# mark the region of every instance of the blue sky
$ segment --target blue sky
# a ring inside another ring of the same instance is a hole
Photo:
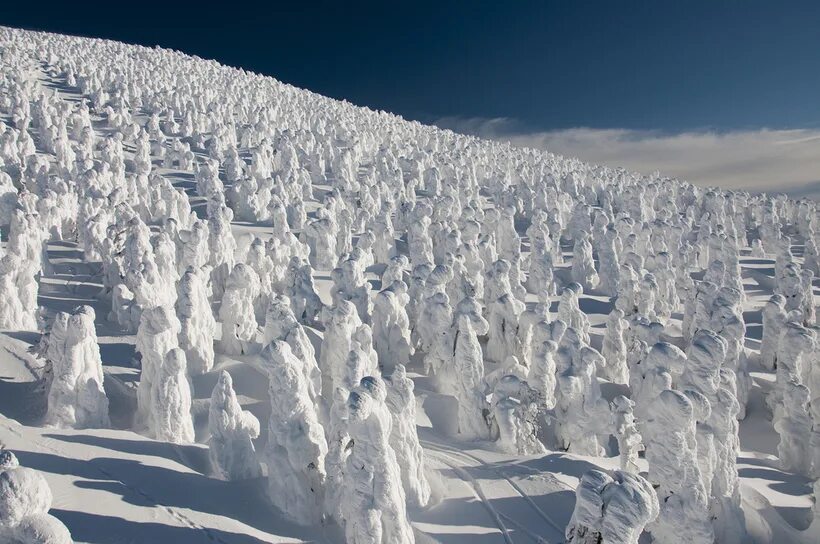
[[[0,12],[0,24],[103,37],[150,45],[159,44],[260,72],[317,92],[442,126],[527,145],[550,145],[550,150],[643,170],[659,168],[669,174],[690,177],[693,182],[755,188],[804,186],[820,180],[820,120],[820,2],[743,0],[565,1],[499,2],[420,2],[309,2],[273,3],[256,11],[234,3],[212,8],[167,4],[159,12],[146,4],[81,10],[69,2],[42,18],[43,7],[14,3]]]

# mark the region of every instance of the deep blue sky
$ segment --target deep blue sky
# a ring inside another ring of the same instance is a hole
[[[316,92],[425,121],[448,116],[517,119],[526,129],[545,130],[575,127],[654,129],[670,132],[706,128],[718,129],[820,127],[820,2],[777,0],[603,1],[463,2],[292,2],[251,9],[232,1],[217,7],[181,7],[169,0],[160,11],[144,2],[107,2],[106,8],[81,8],[71,1],[53,9],[38,2],[9,2],[0,9],[0,24],[115,39],[133,43],[170,47],[270,75]]]

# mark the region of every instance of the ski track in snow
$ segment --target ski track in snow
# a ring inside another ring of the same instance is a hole
[[[461,477],[464,482],[469,484],[472,489],[474,494],[479,500],[487,511],[500,531],[504,539],[507,544],[514,544],[507,528],[503,522],[499,514],[491,503],[487,498],[480,484],[462,467],[448,455],[440,451],[436,451],[436,457],[453,470]]]
[[[529,505],[539,518],[552,528],[561,541],[564,535],[563,527],[541,509],[527,493],[503,471],[495,468],[476,456],[428,440],[420,440],[427,453],[440,459],[457,472],[471,485],[498,526],[507,542],[511,542],[512,538],[501,520],[505,519],[514,524],[533,538],[535,534],[523,524],[525,523],[517,521],[511,514],[499,513],[487,498],[477,478],[469,474],[466,468],[470,468],[488,471],[504,480],[512,490]],[[574,492],[572,488],[554,479],[560,486]],[[456,458],[461,458],[460,464]]]

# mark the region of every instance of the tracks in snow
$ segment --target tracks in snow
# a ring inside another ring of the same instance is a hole
[[[433,450],[434,454],[438,459],[453,470],[463,481],[471,486],[474,494],[482,504],[488,512],[501,533],[504,539],[507,544],[514,544],[512,539],[506,526],[501,518],[501,516],[487,498],[478,482],[463,468],[459,465],[457,460],[440,450]]]
[[[422,445],[427,453],[452,469],[461,479],[471,487],[476,498],[481,502],[500,531],[506,544],[515,544],[507,524],[514,527],[526,535],[537,544],[545,544],[549,542],[562,542],[564,538],[564,528],[534,502],[532,498],[513,480],[502,471],[486,463],[482,459],[467,453],[453,449],[444,444],[428,440],[421,440]],[[525,501],[530,508],[551,530],[557,538],[551,541],[543,538],[522,522],[507,514],[500,512],[487,497],[480,483],[465,467],[485,470],[495,475],[497,479],[505,481],[515,494]],[[553,477],[552,481],[559,487],[570,489],[567,485]]]
[[[206,536],[209,541],[219,544],[231,544],[221,538],[208,528],[197,523],[178,509],[174,507],[164,505],[138,486],[125,481],[106,469],[94,464],[92,460],[85,460],[90,468],[102,475],[104,479],[117,482],[133,493],[141,497],[153,507],[161,509],[181,524],[189,529],[200,531]],[[0,427],[22,440],[27,442],[36,447],[35,451],[47,451],[61,457],[63,454],[59,449],[51,446],[43,440],[39,440],[20,432],[15,427],[16,421],[6,418],[0,418]]]

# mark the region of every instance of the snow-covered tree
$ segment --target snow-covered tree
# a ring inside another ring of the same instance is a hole
[[[158,440],[182,444],[187,443],[193,443],[195,438],[191,410],[192,399],[187,373],[185,354],[180,348],[173,348],[167,352],[158,373],[152,396],[152,407],[155,435]]]
[[[550,409],[554,408],[556,399],[555,393],[556,383],[556,371],[555,358],[558,348],[558,343],[548,339],[539,342],[533,352],[527,380],[530,386],[538,394],[538,401],[541,406],[546,409]]]
[[[651,348],[639,367],[630,377],[633,399],[636,404],[636,415],[642,420],[650,415],[649,411],[652,402],[661,392],[672,387],[685,370],[686,354],[676,346],[667,342],[657,342]]]
[[[65,346],[70,315],[65,312],[57,312],[53,317],[48,331],[41,338],[37,348],[37,353],[46,359],[43,372],[44,390],[49,391],[54,374],[54,365],[61,365],[65,352]]]
[[[614,421],[614,434],[618,442],[620,469],[627,472],[638,474],[639,470],[638,464],[639,452],[642,448],[642,438],[636,426],[633,411],[635,403],[623,395],[619,395],[613,399],[611,405]]]
[[[336,252],[336,221],[332,214],[329,213],[326,208],[319,208],[315,218],[307,224],[304,233],[307,243],[310,248],[310,264],[320,270],[330,270],[334,268],[337,255]]]
[[[598,284],[599,278],[594,265],[592,250],[592,245],[587,234],[575,239],[573,251],[572,268],[571,270],[572,280],[580,284],[587,291],[595,288]]]
[[[595,360],[601,356],[595,350],[582,344],[575,329],[567,328],[556,355],[556,395],[554,431],[560,447],[577,454],[598,456],[602,453],[599,436],[609,432],[611,428],[609,406],[601,396],[600,388],[598,384]]]
[[[142,308],[137,302],[134,293],[130,291],[124,283],[119,283],[113,287],[111,292],[112,306],[112,311],[108,314],[108,319],[116,323],[127,332],[133,332],[138,330]]]
[[[354,330],[351,340],[351,353],[355,353],[363,359],[362,364],[365,371],[365,375],[379,375],[379,362],[377,354],[373,348],[372,331],[368,324],[362,324]]]
[[[607,317],[605,333],[602,344],[602,355],[605,362],[601,372],[602,376],[616,383],[625,384],[629,382],[629,369],[627,363],[627,347],[625,339],[625,334],[628,324],[624,317],[623,311],[615,307]]]
[[[485,413],[490,409],[481,388],[484,372],[484,367],[482,350],[471,321],[467,315],[461,315],[458,321],[458,329],[455,335],[454,362],[454,373],[456,380],[455,396],[458,402],[458,430],[460,437],[466,440],[486,439],[490,436]]]
[[[318,523],[321,519],[325,480],[325,458],[328,448],[324,433],[308,391],[307,381],[302,370],[302,363],[295,357],[287,343],[277,340],[267,345],[261,352],[261,359],[268,373],[271,408],[271,416],[268,423],[268,440],[264,456],[268,470],[268,496],[272,503],[290,519],[299,524],[308,525]]]
[[[212,368],[214,360],[214,338],[216,323],[208,300],[206,288],[208,279],[206,271],[189,267],[184,273],[179,281],[176,308],[181,327],[179,335],[179,346],[185,352],[190,376],[207,373]]]
[[[221,300],[225,291],[227,280],[233,269],[235,263],[236,241],[230,228],[230,224],[233,218],[233,211],[222,203],[214,207],[208,214],[208,227],[209,231],[208,246],[210,259],[208,263],[211,267],[212,293],[214,300]]]
[[[189,230],[180,231],[179,236],[179,241],[180,245],[177,263],[178,273],[184,273],[190,267],[197,269],[201,269],[210,262],[209,238],[210,234],[208,221],[202,220],[196,220],[191,226]]]
[[[809,370],[814,364],[814,359],[817,347],[816,334],[814,330],[807,328],[793,321],[786,324],[781,336],[776,357],[777,364],[775,378],[775,387],[771,389],[766,400],[773,413],[775,419],[779,417],[782,409],[785,390],[792,381],[806,385],[809,374]]]
[[[406,511],[406,502],[401,475],[396,456],[389,443],[390,427],[389,413],[381,400],[360,389],[350,392],[347,405],[350,442],[350,452],[345,465],[342,504],[346,541],[359,544],[412,544],[415,539]]]
[[[611,226],[606,229],[603,238],[599,244],[599,266],[598,275],[600,280],[597,288],[602,292],[613,297],[617,296],[620,288],[620,273],[621,269],[619,260],[618,247],[621,243],[617,230]]]
[[[751,378],[748,370],[745,350],[743,345],[746,332],[746,328],[741,309],[742,295],[737,289],[724,287],[720,289],[714,300],[710,324],[710,328],[725,339],[727,347],[727,351],[723,366],[735,373],[737,386],[736,397],[740,407],[739,419],[745,418],[747,400],[751,386]]]
[[[312,266],[304,262],[300,256],[294,255],[289,261],[285,278],[285,294],[290,298],[294,314],[301,323],[312,324],[322,311],[323,305],[316,289],[312,276]]]
[[[407,365],[410,361],[410,356],[415,352],[412,345],[406,306],[407,302],[406,285],[402,282],[397,281],[378,293],[374,301],[372,322],[373,326],[373,343],[379,359],[380,366],[384,372],[389,374],[395,365]]]
[[[712,413],[709,421],[713,429],[716,454],[715,472],[712,481],[711,502],[710,507],[716,539],[720,542],[735,544],[743,543],[746,538],[745,516],[741,506],[740,484],[737,467],[737,459],[740,452],[738,415],[740,408],[734,393],[737,389],[734,373],[731,369],[721,368],[720,375],[720,384],[715,402],[712,403]]]
[[[508,356],[512,356],[518,353],[518,319],[525,307],[523,303],[511,295],[505,294],[489,305],[489,325],[488,341],[486,349],[486,358],[491,361],[498,362],[504,361]]]
[[[719,401],[720,375],[721,361],[725,358],[726,347],[725,340],[708,330],[701,330],[697,334],[688,350],[686,367],[680,381],[680,387],[693,404],[693,413],[697,422],[696,431],[698,464],[706,492],[711,496],[712,483],[718,460],[715,443],[716,437],[712,419],[717,413],[712,406]]]
[[[649,467],[649,480],[655,486],[660,506],[660,515],[648,528],[657,542],[678,541],[712,543],[716,539],[709,520],[708,501],[697,464],[696,453],[693,449],[695,425],[692,404],[685,395],[677,391],[667,389],[654,398],[648,411],[651,416],[645,421],[643,436],[646,447],[646,457]]]
[[[555,288],[554,281],[554,261],[549,247],[547,247],[547,241],[543,236],[532,239],[532,249],[530,255],[530,262],[529,275],[527,281],[527,286],[530,292],[537,294],[544,291],[550,296],[554,295]]]
[[[405,277],[409,271],[409,261],[406,255],[397,255],[392,257],[386,262],[386,266],[381,278],[381,287],[384,289],[392,285],[394,281],[404,281],[409,278]]]
[[[810,448],[812,422],[808,407],[810,399],[810,393],[808,387],[793,380],[787,384],[783,392],[783,408],[773,420],[774,429],[778,432],[780,439],[777,448],[778,456],[781,465],[784,470],[805,475],[810,474],[813,457]]]
[[[22,259],[14,253],[7,253],[0,258],[0,329],[27,329],[32,330],[36,329],[36,305],[24,304],[23,295],[23,290],[30,290],[32,283],[36,293],[37,283],[33,280],[36,272],[30,262]]]
[[[452,384],[452,371],[453,343],[451,335],[452,313],[449,298],[445,293],[436,293],[425,301],[418,323],[421,340],[421,349],[425,352],[424,363],[425,372],[436,379],[439,388],[443,391],[449,391]]]
[[[257,418],[247,410],[243,410],[234,391],[232,378],[226,371],[222,371],[212,392],[210,400],[208,427],[211,436],[208,441],[210,458],[216,473],[228,480],[238,480],[257,477],[261,474],[254,447],[253,440],[259,437],[260,424]]]
[[[483,308],[475,293],[466,295],[461,301],[459,301],[453,311],[453,322],[454,326],[458,326],[458,321],[462,315],[469,318],[477,336],[483,336],[487,334],[489,330],[489,322],[482,316]],[[526,338],[521,331],[519,326],[519,337]]]
[[[386,402],[392,416],[392,425],[390,435],[390,445],[395,452],[401,470],[402,482],[406,497],[410,504],[419,507],[424,507],[430,500],[430,487],[425,473],[424,454],[419,441],[416,428],[416,406],[413,381],[407,377],[405,367],[400,364],[395,366],[391,375],[386,379],[387,391]]]
[[[160,306],[155,308],[150,308],[142,312],[136,339],[136,351],[140,354],[141,367],[140,380],[137,390],[137,409],[136,422],[137,428],[148,430],[151,435],[155,432],[154,409],[154,390],[157,385],[161,375],[161,369],[169,351],[178,347],[178,335],[180,331],[180,323],[173,310],[165,307]]]
[[[655,493],[649,482],[639,475],[622,471],[614,471],[611,475],[599,470],[593,469],[583,474],[576,489],[575,507],[566,531],[566,543],[571,544],[637,544],[644,528],[658,517],[660,507]]]
[[[517,331],[517,345],[518,349],[516,356],[528,367],[531,363],[533,352],[536,347],[533,343],[536,327],[542,322],[549,322],[550,318],[550,302],[548,297],[545,292],[542,292],[537,303],[531,309],[527,308],[519,315]],[[477,313],[480,314],[480,307]]]
[[[331,291],[331,296],[335,306],[342,300],[351,301],[356,308],[362,322],[369,324],[372,310],[372,305],[370,297],[370,286],[365,277],[366,263],[359,257],[354,254],[341,262],[339,267],[333,270],[334,285]]]
[[[0,449],[0,540],[12,544],[72,544],[73,542],[69,531],[62,522],[48,513],[51,508],[53,499],[52,493],[44,477],[38,472],[32,469],[20,466],[15,455],[8,450]]]
[[[109,427],[108,402],[103,386],[103,371],[99,347],[95,330],[95,312],[90,306],[79,306],[68,318],[62,331],[63,319],[57,319],[55,323],[57,329],[53,337],[49,339],[49,359],[52,364],[52,375],[48,397],[48,413],[46,418],[49,423],[62,427],[91,428]]]
[[[589,344],[589,333],[590,325],[588,317],[580,310],[579,303],[579,298],[583,293],[583,288],[578,282],[570,282],[561,292],[558,306],[557,319],[563,321],[567,326],[577,330],[584,342]]]
[[[784,308],[785,300],[783,296],[778,294],[773,294],[763,307],[762,312],[762,337],[760,345],[760,362],[767,370],[774,370],[781,335],[786,324],[787,315]]]
[[[348,355],[351,350],[351,341],[355,330],[362,324],[354,307],[350,301],[341,301],[331,312],[325,326],[325,331],[320,352],[319,365],[322,375],[322,396],[327,399],[333,398],[333,391],[342,384]]]
[[[498,430],[498,447],[505,452],[521,455],[531,455],[545,452],[545,448],[538,438],[537,418],[539,413],[538,404],[538,395],[528,384],[515,374],[504,374],[497,382],[492,392],[492,403],[494,420]]]
[[[321,393],[322,387],[322,378],[316,358],[315,350],[304,328],[296,319],[291,307],[289,299],[283,296],[276,296],[271,299],[266,313],[265,324],[263,332],[263,345],[267,345],[275,340],[285,341],[290,347],[292,352],[301,363],[310,397],[315,403]]]
[[[222,352],[229,355],[239,355],[245,353],[252,353],[258,330],[253,303],[260,290],[258,275],[250,267],[243,263],[237,263],[226,280],[223,299],[219,311],[219,318],[222,324],[222,334],[219,346]]]

